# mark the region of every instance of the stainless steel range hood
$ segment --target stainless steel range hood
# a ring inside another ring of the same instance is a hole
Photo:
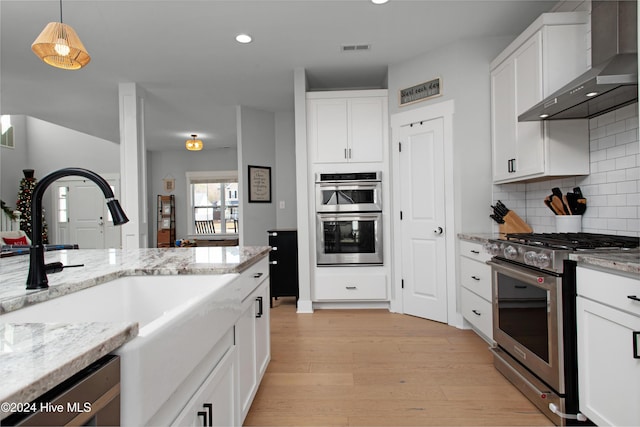
[[[597,116],[631,103],[636,102],[638,98],[637,76],[638,72],[637,45],[637,1],[593,1],[591,19],[592,61],[592,68],[557,91],[518,117],[519,121],[532,121],[589,118]]]

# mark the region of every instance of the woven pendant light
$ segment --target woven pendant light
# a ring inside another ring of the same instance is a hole
[[[192,134],[192,139],[188,140],[186,140],[185,145],[186,149],[190,151],[199,151],[203,149],[203,142],[200,140],[196,139],[197,135],[196,134]]]
[[[77,70],[87,65],[91,59],[86,49],[73,28],[62,22],[62,0],[60,0],[60,22],[49,22],[33,43],[32,48],[33,52],[43,61],[49,65],[58,68],[70,70]]]

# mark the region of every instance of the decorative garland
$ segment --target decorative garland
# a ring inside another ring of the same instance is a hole
[[[4,201],[0,200],[0,205],[2,209],[5,213],[7,215],[13,220],[17,220],[19,218],[18,216],[14,214],[14,209],[10,208]]]

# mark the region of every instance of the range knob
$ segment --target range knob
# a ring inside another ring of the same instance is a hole
[[[534,251],[526,251],[524,254],[524,260],[525,264],[533,266],[537,266],[537,258],[538,254]]]
[[[537,254],[536,259],[536,261],[534,265],[539,268],[544,268],[549,267],[551,263],[551,260],[547,253],[542,252],[544,253]]]
[[[485,252],[491,255],[495,256],[500,254],[500,245],[499,247],[497,243],[485,243],[484,248]]]
[[[510,245],[505,247],[503,252],[506,259],[513,260],[517,259],[518,253],[517,249]]]

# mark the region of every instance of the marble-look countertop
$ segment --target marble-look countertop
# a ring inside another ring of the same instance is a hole
[[[462,240],[477,242],[482,243],[486,243],[490,239],[496,239],[500,238],[500,233],[457,233],[457,237]]]
[[[104,249],[66,250],[45,252],[45,263],[60,262],[64,265],[84,264],[83,267],[66,268],[61,272],[48,275],[49,288],[42,290],[25,290],[30,256],[25,255],[4,258],[0,258],[0,314],[70,293],[125,276],[138,275],[220,274],[233,273],[240,273],[257,261],[271,249],[267,246],[253,247],[235,247],[197,247],[123,250],[113,249]]]
[[[575,253],[570,255],[570,259],[574,260],[580,264],[587,266],[595,266],[601,268],[605,268],[614,272],[630,273],[640,275],[640,249],[633,249],[635,250],[608,252],[590,253]]]
[[[13,411],[4,405],[14,403],[28,403],[63,381],[119,347],[138,334],[138,324],[121,322],[114,323],[44,324],[40,323],[18,324],[10,324],[0,323],[0,395],[0,420]]]
[[[57,384],[65,380],[100,358],[116,349],[136,336],[138,332],[138,323],[19,324],[2,322],[2,314],[116,279],[124,276],[143,275],[172,275],[193,274],[204,275],[240,273],[268,254],[270,248],[266,246],[254,247],[205,247],[125,250],[112,249],[100,250],[64,250],[45,253],[45,263],[61,262],[65,265],[84,264],[80,267],[66,268],[61,272],[48,275],[49,288],[40,290],[25,290],[29,261],[29,256],[15,256],[0,259],[0,379],[0,402],[29,402]],[[8,415],[0,410],[0,420]]]

